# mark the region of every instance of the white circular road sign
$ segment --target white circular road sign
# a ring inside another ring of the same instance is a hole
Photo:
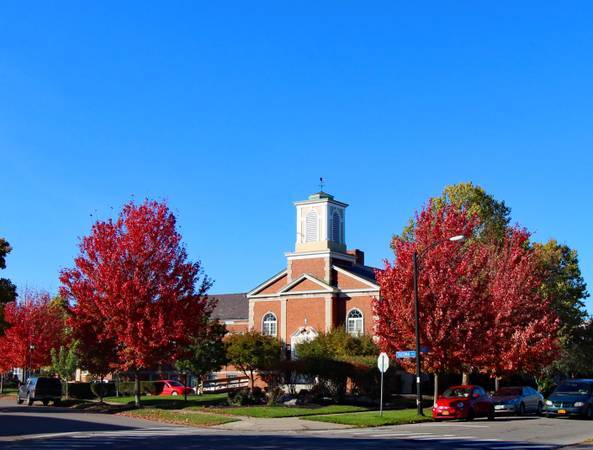
[[[388,355],[384,352],[382,352],[379,356],[377,361],[377,365],[381,373],[382,373],[386,372],[389,367],[389,359]]]

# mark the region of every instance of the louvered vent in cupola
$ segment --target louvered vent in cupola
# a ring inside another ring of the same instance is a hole
[[[305,242],[314,242],[318,241],[318,218],[317,214],[315,210],[312,210],[307,213],[305,223]]]

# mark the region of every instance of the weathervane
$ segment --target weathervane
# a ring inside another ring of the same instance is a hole
[[[319,187],[320,185],[320,191],[323,192],[324,182],[322,177],[319,178],[320,182]]]

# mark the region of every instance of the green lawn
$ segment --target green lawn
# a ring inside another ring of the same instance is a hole
[[[227,404],[227,393],[215,393],[213,394],[205,394],[198,396],[194,395],[188,396],[187,402],[185,402],[183,396],[141,396],[141,402],[142,406],[164,410],[175,410],[193,407],[216,406],[222,406]],[[106,397],[104,401],[112,403],[116,403],[130,405],[134,404],[134,396],[125,396],[123,397]]]
[[[171,411],[152,408],[141,408],[143,409],[132,410],[119,414],[131,417],[158,421],[175,424],[201,426],[209,426],[218,425],[230,422],[236,421],[236,419],[226,416],[178,411]]]
[[[364,411],[368,411],[368,408],[358,406],[340,405],[334,405],[319,407],[306,407],[268,406],[256,406],[234,407],[209,409],[209,411],[221,414],[225,414],[263,418],[273,418],[292,417],[333,414],[359,412]]]
[[[381,417],[378,411],[370,411],[358,413],[304,417],[303,420],[309,420],[341,424],[360,427],[368,427],[405,424],[415,423],[428,421],[432,421],[431,415],[431,411],[428,407],[425,411],[426,416],[418,416],[415,409],[393,410],[384,411]]]
[[[18,389],[15,387],[4,387],[3,392],[0,396],[5,395],[15,395]]]

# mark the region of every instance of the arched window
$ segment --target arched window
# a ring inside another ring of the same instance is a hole
[[[262,320],[262,334],[269,336],[277,336],[277,319],[274,314],[270,312],[265,315]]]
[[[340,237],[341,221],[339,213],[336,211],[334,211],[332,217],[332,240],[337,243],[340,243],[341,241]]]
[[[305,242],[316,242],[318,239],[318,218],[316,210],[312,210],[307,213],[305,221]]]
[[[350,335],[355,336],[362,336],[364,328],[363,327],[363,315],[361,311],[357,309],[353,309],[347,314],[346,325],[346,330]]]

